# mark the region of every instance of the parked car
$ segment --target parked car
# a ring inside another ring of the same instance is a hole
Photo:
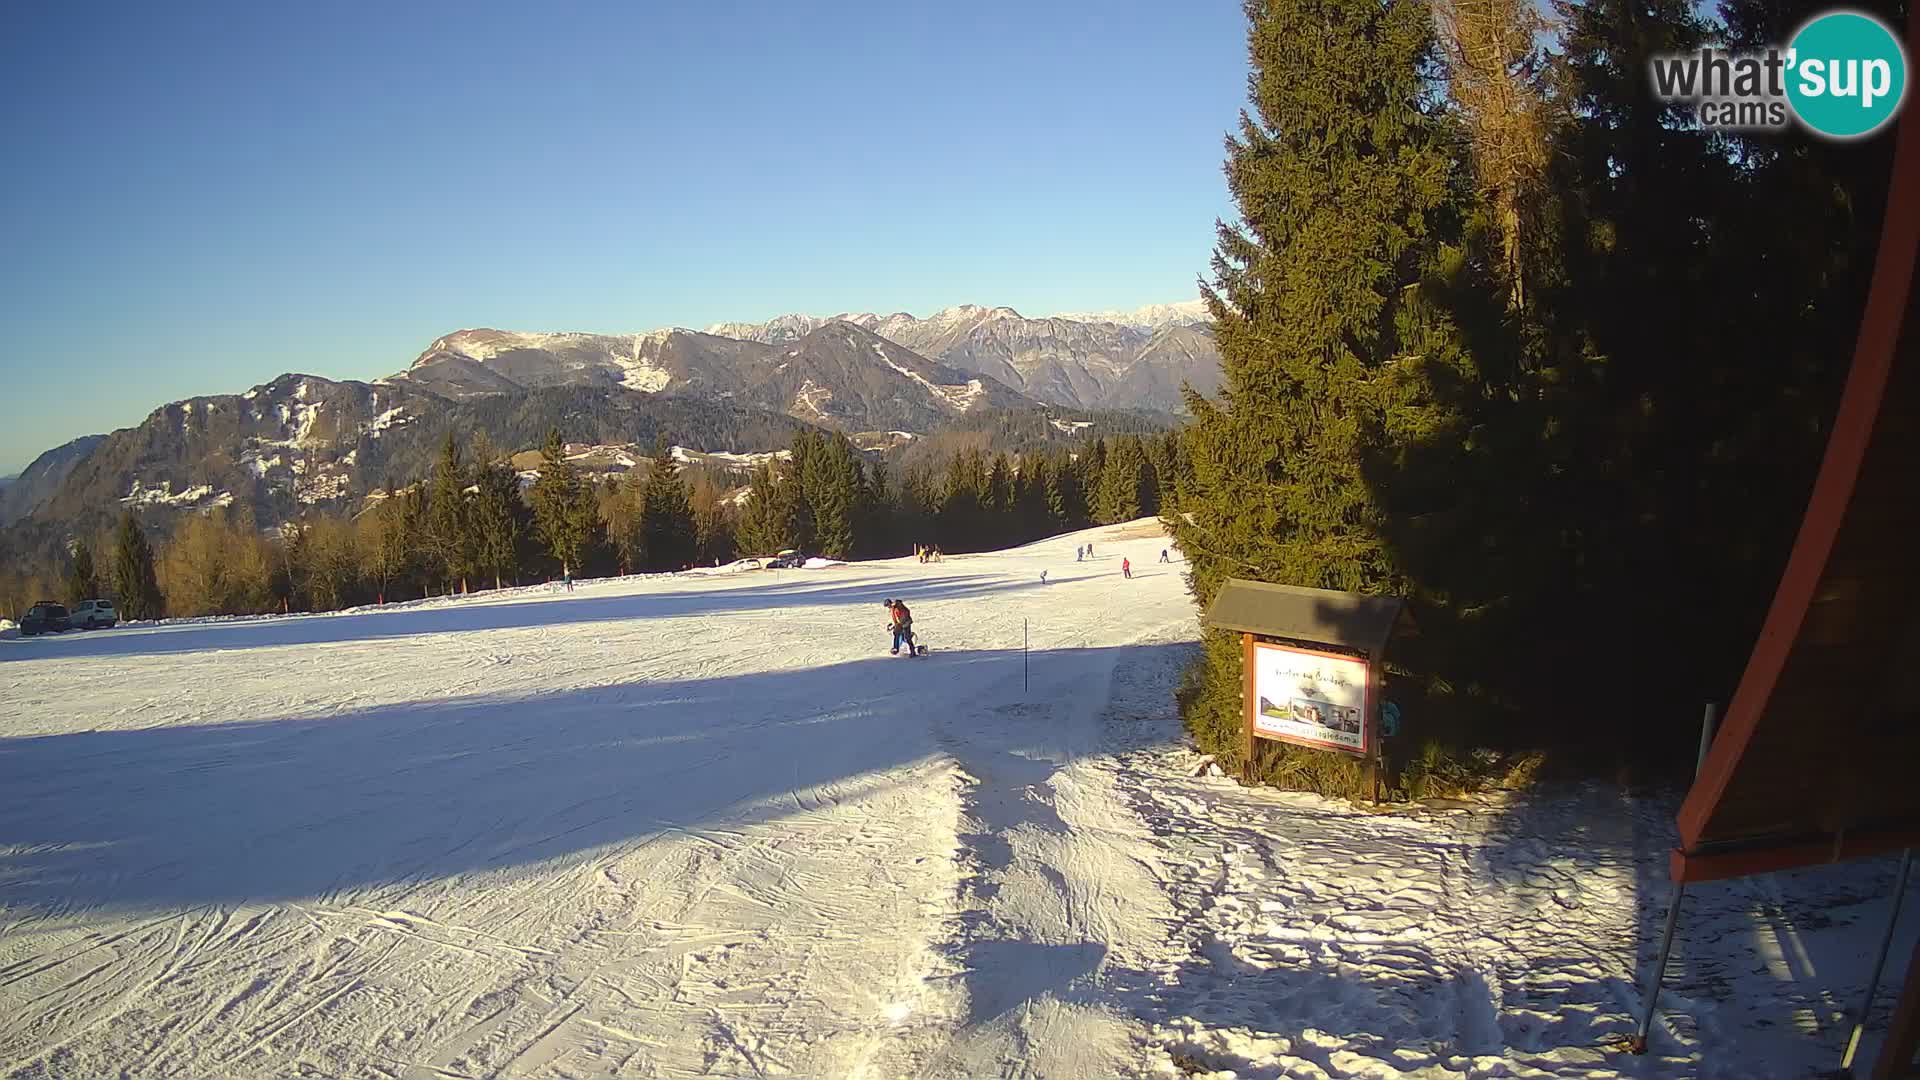
[[[806,560],[806,556],[796,554],[778,557],[770,560],[765,563],[766,568],[775,569],[802,568]]]
[[[112,628],[117,622],[117,612],[112,601],[104,599],[89,599],[81,602],[70,614],[70,622],[73,628],[80,629]]]
[[[31,606],[20,620],[20,633],[23,637],[46,633],[64,632],[71,628],[69,614],[64,605],[48,601],[40,601]]]

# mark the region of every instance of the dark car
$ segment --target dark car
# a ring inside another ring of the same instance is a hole
[[[807,557],[800,555],[790,555],[774,558],[765,563],[766,568],[774,569],[803,568]]]
[[[43,601],[35,604],[25,613],[20,622],[20,632],[22,636],[31,636],[43,633],[55,633],[67,631],[71,628],[69,615],[65,606],[54,602]]]

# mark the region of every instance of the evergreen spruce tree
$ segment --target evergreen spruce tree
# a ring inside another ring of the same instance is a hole
[[[445,436],[429,485],[428,519],[425,526],[428,543],[450,592],[457,588],[464,592],[474,561],[475,531],[470,520],[470,508],[466,490],[469,485],[468,470],[453,434],[450,430]]]
[[[867,516],[868,494],[858,453],[844,435],[800,433],[795,436],[791,469],[798,486],[795,546],[836,558],[850,558],[859,544],[858,529]]]
[[[735,531],[735,545],[742,556],[770,557],[793,544],[795,505],[797,501],[796,485],[785,469],[767,461],[755,466],[749,493],[743,506]]]
[[[1015,509],[1015,498],[1013,469],[1005,453],[1001,452],[995,454],[987,475],[983,507],[985,522],[982,546],[989,548],[1005,547],[1012,542],[1015,531],[1014,513]]]
[[[1132,520],[1153,511],[1146,505],[1146,498],[1151,486],[1151,475],[1138,438],[1122,437],[1115,441],[1099,474],[1099,488],[1095,495],[1095,522],[1102,524],[1112,524]]]
[[[1091,446],[1076,461],[1079,487],[1083,504],[1082,523],[1089,524],[1096,522],[1100,516],[1097,504],[1102,477],[1109,451],[1106,438],[1096,438]]]
[[[1453,196],[1447,136],[1427,109],[1429,89],[1422,76],[1432,57],[1431,24],[1426,0],[1248,0],[1251,110],[1242,114],[1239,136],[1229,141],[1226,173],[1241,219],[1218,225],[1213,284],[1203,287],[1222,356],[1223,384],[1217,402],[1189,390],[1187,442],[1195,471],[1194,489],[1181,505],[1194,519],[1173,518],[1174,535],[1190,560],[1189,583],[1203,608],[1229,576],[1368,592],[1401,591],[1406,583],[1382,534],[1383,517],[1366,471],[1370,463],[1392,459],[1394,446],[1427,435],[1442,420],[1423,414],[1425,381],[1434,369],[1458,360],[1417,289],[1437,256],[1436,221]],[[1213,632],[1181,691],[1184,718],[1203,748],[1237,758],[1242,688],[1238,640],[1226,632]]]
[[[518,576],[520,539],[523,531],[524,504],[520,496],[518,479],[508,460],[494,450],[483,434],[476,438],[473,453],[473,470],[476,492],[470,503],[470,522],[473,533],[472,546],[474,567],[482,574],[492,577],[496,589]]]
[[[76,605],[83,600],[95,598],[101,595],[91,547],[83,538],[75,543],[72,556],[72,563],[67,582],[71,603]]]
[[[650,569],[657,571],[678,571],[692,562],[696,548],[695,522],[688,492],[680,467],[663,438],[656,440],[652,462],[644,488],[642,527],[646,562]]]
[[[156,578],[153,551],[137,519],[130,510],[123,515],[115,535],[115,549],[113,563],[113,579],[118,598],[118,612],[124,619],[134,620],[159,618],[164,612],[164,604]]]
[[[1055,458],[1046,472],[1046,498],[1049,527],[1054,532],[1068,531],[1079,526],[1085,518],[1083,501],[1080,496],[1077,465],[1072,458],[1063,454]]]
[[[580,570],[589,545],[594,541],[599,525],[597,510],[592,493],[582,481],[572,463],[567,460],[563,443],[557,428],[549,431],[542,452],[541,474],[530,490],[535,530],[548,555],[558,563],[564,576]]]
[[[939,501],[936,481],[925,467],[909,468],[903,475],[897,502],[898,527],[907,545],[925,547],[934,543],[937,531],[937,509]]]
[[[1048,494],[1051,469],[1048,460],[1040,453],[1030,453],[1021,460],[1016,479],[1015,516],[1018,542],[1028,542],[1051,534]]]
[[[940,503],[937,526],[939,544],[947,552],[980,550],[984,542],[987,495],[987,470],[979,450],[967,450],[954,455],[949,462]]]
[[[885,459],[875,459],[862,470],[861,506],[858,553],[864,556],[884,556],[898,554],[904,547],[898,535],[898,508],[889,470]]]

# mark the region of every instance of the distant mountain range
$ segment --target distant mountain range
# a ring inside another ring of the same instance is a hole
[[[1219,360],[1200,300],[1153,306],[1134,311],[1027,318],[1011,308],[961,305],[921,319],[908,314],[846,313],[824,317],[790,314],[761,323],[720,323],[708,328],[709,335],[778,345],[798,339],[834,321],[856,324],[922,355],[964,371],[990,377],[1042,403],[1079,408],[1183,410],[1182,383],[1211,394],[1219,385]]]
[[[1022,438],[1066,439],[1163,423],[1182,408],[1182,384],[1210,393],[1219,385],[1219,358],[1198,302],[1124,312],[1028,319],[1009,308],[964,305],[922,319],[906,314],[787,315],[774,320],[624,335],[464,329],[435,340],[403,371],[371,383],[291,373],[239,394],[198,397],[162,406],[133,428],[77,439],[43,455],[0,491],[0,525],[14,524],[2,540],[12,546],[40,547],[131,506],[163,514],[246,501],[266,525],[313,507],[348,505],[391,480],[405,482],[423,472],[443,435],[484,432],[506,451],[526,449],[553,425],[577,442],[649,445],[656,434],[696,451],[765,451],[787,443],[795,430],[815,426],[859,435],[863,447],[902,449],[911,437],[948,431],[1033,433]]]

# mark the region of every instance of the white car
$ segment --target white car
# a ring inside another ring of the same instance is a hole
[[[75,629],[112,628],[117,622],[118,616],[112,601],[103,599],[84,600],[70,612],[70,625]]]

